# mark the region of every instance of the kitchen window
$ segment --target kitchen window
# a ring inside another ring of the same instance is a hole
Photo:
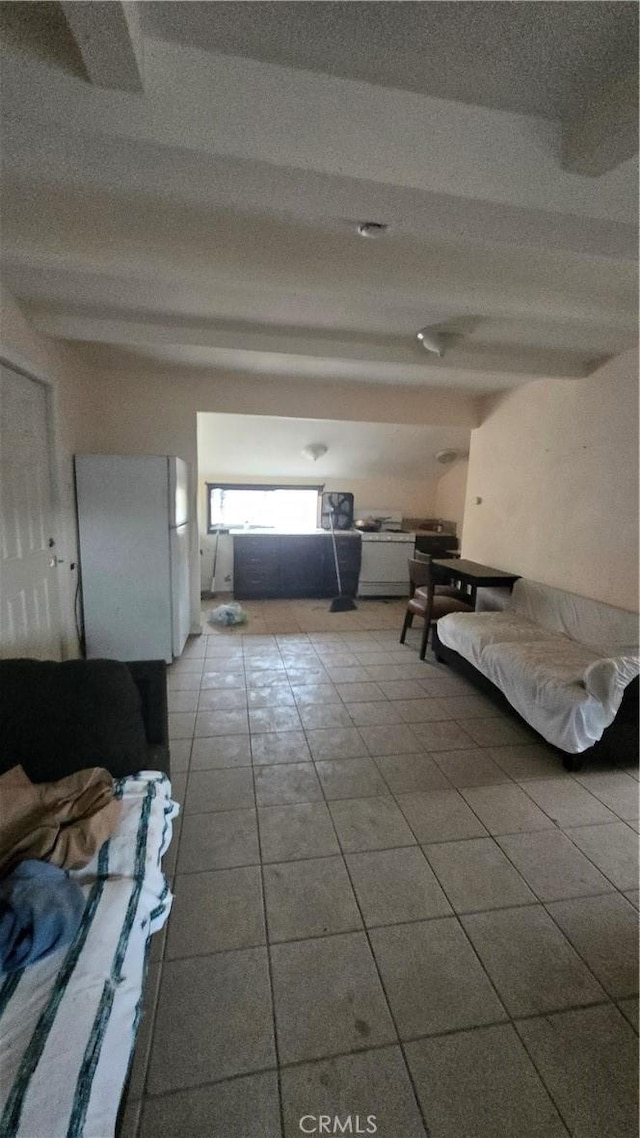
[[[316,529],[318,522],[318,504],[322,486],[303,486],[217,484],[207,483],[208,533],[215,532],[221,528],[266,529],[294,532],[301,532]]]

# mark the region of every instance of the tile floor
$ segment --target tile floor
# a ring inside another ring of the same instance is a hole
[[[356,613],[328,614],[326,602],[253,604],[246,629],[213,631],[191,641],[169,675],[173,784],[184,811],[166,861],[176,897],[168,929],[153,939],[146,1003],[123,1126],[124,1138],[294,1138],[317,1124],[317,1115],[376,1121],[378,1138],[548,1138],[569,1134],[597,1138],[636,1136],[638,770],[600,763],[568,776],[555,754],[446,667],[417,658],[417,633],[401,648],[402,603],[360,602]]]

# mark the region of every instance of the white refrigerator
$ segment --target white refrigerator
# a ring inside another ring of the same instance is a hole
[[[190,629],[188,470],[187,463],[174,456],[84,454],[75,456],[75,469],[82,599],[86,653],[88,658],[165,659],[168,663],[182,652]]]

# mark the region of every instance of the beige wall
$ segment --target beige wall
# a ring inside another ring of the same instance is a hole
[[[468,460],[459,460],[453,467],[437,480],[434,512],[435,516],[456,522],[458,538],[462,535],[463,528],[468,470]]]
[[[44,383],[49,391],[54,445],[54,517],[52,521],[57,554],[62,560],[58,572],[62,626],[62,653],[65,658],[78,655],[78,648],[74,616],[74,600],[77,576],[77,554],[72,456],[81,441],[85,391],[86,368],[79,355],[66,346],[37,334],[30,328],[12,297],[5,289],[0,288],[0,354],[6,361]]]
[[[489,404],[481,426],[472,433],[462,549],[464,556],[624,608],[638,610],[638,354],[626,353],[585,379],[573,381],[541,381],[519,388]]]
[[[87,351],[87,358],[106,391],[130,392],[133,400],[155,389],[161,404],[180,414],[181,410],[271,416],[326,420],[329,414],[331,419],[361,422],[423,424],[474,427],[479,423],[479,397],[463,391],[396,385],[319,381],[298,377],[293,379],[270,375],[230,373],[217,369],[195,368],[191,369],[143,360],[133,369],[130,356],[120,367],[100,367],[100,358]]]

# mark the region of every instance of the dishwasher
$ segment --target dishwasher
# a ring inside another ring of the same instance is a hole
[[[358,591],[359,597],[409,596],[409,587],[408,560],[413,556],[416,536],[415,532],[382,532],[373,533],[362,533],[361,564]]]

